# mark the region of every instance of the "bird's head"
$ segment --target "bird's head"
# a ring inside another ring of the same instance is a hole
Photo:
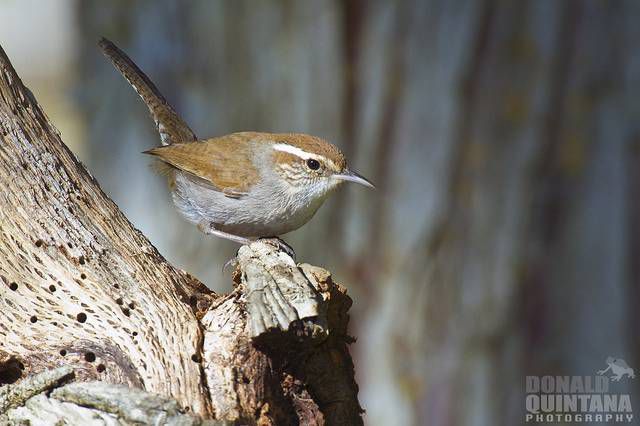
[[[348,167],[346,159],[340,150],[334,145],[320,138],[302,134],[282,134],[276,136],[272,147],[274,168],[277,174],[290,185],[299,190],[310,190],[319,196],[324,195],[335,189],[343,182],[354,182],[371,188],[375,188],[371,182]]]

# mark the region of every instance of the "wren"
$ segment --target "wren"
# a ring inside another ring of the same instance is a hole
[[[372,183],[348,167],[345,157],[337,147],[321,138],[305,134],[288,133],[241,132],[208,139],[199,139],[169,104],[153,83],[126,54],[111,42],[103,38],[99,44],[104,53],[132,86],[147,106],[159,132],[162,145],[144,152],[160,160],[161,169],[167,177],[174,204],[182,216],[205,233],[244,244],[260,237],[276,237],[299,228],[310,220],[329,195],[345,181],[354,182],[374,189]]]

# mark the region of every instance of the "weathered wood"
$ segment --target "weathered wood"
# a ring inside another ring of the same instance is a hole
[[[204,354],[212,354],[205,361],[205,376],[212,393],[213,404],[222,418],[234,420],[246,420],[250,418],[257,401],[263,401],[264,414],[275,419],[280,425],[293,416],[306,424],[361,424],[361,409],[357,400],[357,386],[353,378],[353,365],[346,346],[352,340],[347,334],[348,312],[351,302],[344,288],[334,283],[326,270],[305,264],[297,266],[289,256],[264,243],[254,243],[239,250],[238,267],[235,279],[237,286],[231,294],[217,300],[202,320],[204,331]]]
[[[22,380],[19,384],[6,386],[0,388],[0,413],[6,412],[10,409],[18,407],[22,405],[30,398],[54,387],[58,384],[63,382],[73,377],[73,370],[68,366],[64,366],[53,370],[49,370],[29,378],[29,380]]]
[[[69,365],[52,370],[48,370],[26,379],[15,385],[8,385],[0,388],[0,424],[7,425],[32,424],[36,425],[63,424],[76,424],[86,426],[98,425],[157,424],[176,426],[194,426],[198,425],[221,426],[228,423],[202,419],[185,413],[174,400],[122,385],[115,385],[102,382],[91,382],[73,383],[62,386],[65,381],[71,380],[75,375]]]
[[[133,227],[61,141],[59,136],[15,73],[4,53],[0,51],[0,131],[3,139],[0,149],[0,271],[2,306],[0,313],[0,350],[20,358],[27,375],[53,365],[78,364],[77,374],[83,378],[125,384],[172,396],[201,415],[211,414],[211,409],[201,377],[201,365],[190,358],[195,354],[201,357],[201,330],[188,300],[195,292],[208,293],[204,286],[169,265],[143,235]]]
[[[351,301],[343,288],[333,283],[328,272],[309,265],[298,266],[289,256],[263,241],[240,248],[233,293],[218,296],[188,274],[172,267],[124,216],[62,142],[59,135],[16,74],[4,52],[0,51],[0,298],[0,386],[61,365],[73,366],[76,380],[120,384],[145,390],[145,394],[113,386],[72,384],[56,391],[49,397],[28,395],[17,402],[31,404],[29,417],[39,410],[53,410],[64,416],[69,403],[96,406],[107,425],[114,418],[153,424],[159,417],[190,412],[201,418],[213,418],[250,424],[362,424],[351,358],[348,353],[347,314]],[[128,418],[126,412],[148,400],[147,393],[156,394],[142,418]]]

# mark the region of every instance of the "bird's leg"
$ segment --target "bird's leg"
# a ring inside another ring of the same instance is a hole
[[[203,221],[198,224],[200,231],[207,235],[212,235],[238,243],[242,245],[247,245],[252,242],[250,239],[238,236],[215,229],[215,225],[212,223],[207,221]],[[223,274],[228,270],[235,267],[237,264],[237,255],[227,261],[223,266],[222,270]]]
[[[238,259],[237,255],[227,260],[223,266],[222,271],[223,274],[230,270],[234,270],[237,267],[238,263]]]
[[[208,235],[212,235],[244,245],[250,244],[253,240],[243,237],[235,235],[216,229],[213,223],[207,221],[203,221],[198,224],[200,231]],[[296,262],[296,256],[295,252],[291,246],[281,239],[277,237],[261,237],[256,239],[271,245],[284,252],[292,258]],[[237,256],[224,263],[223,272],[237,261]]]
[[[222,231],[215,229],[214,224],[206,221],[198,223],[198,228],[204,233],[208,235],[212,235],[238,243],[243,245],[250,244],[251,240],[247,238],[235,235]]]
[[[258,241],[261,241],[271,245],[284,252],[292,258],[296,262],[296,256],[295,252],[292,247],[283,240],[277,237],[273,236],[274,237],[262,237],[258,238]]]

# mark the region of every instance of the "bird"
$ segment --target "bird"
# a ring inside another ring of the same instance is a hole
[[[174,205],[183,218],[197,226],[204,233],[243,244],[248,244],[259,238],[275,238],[299,228],[309,221],[327,198],[332,193],[345,182],[353,182],[371,188],[376,188],[369,180],[349,168],[345,156],[336,146],[319,137],[300,133],[274,133],[246,131],[200,140],[163,96],[154,84],[127,55],[112,42],[103,37],[98,44],[104,54],[135,90],[147,106],[159,132],[161,145],[143,152],[159,159],[158,170],[166,176]]]

